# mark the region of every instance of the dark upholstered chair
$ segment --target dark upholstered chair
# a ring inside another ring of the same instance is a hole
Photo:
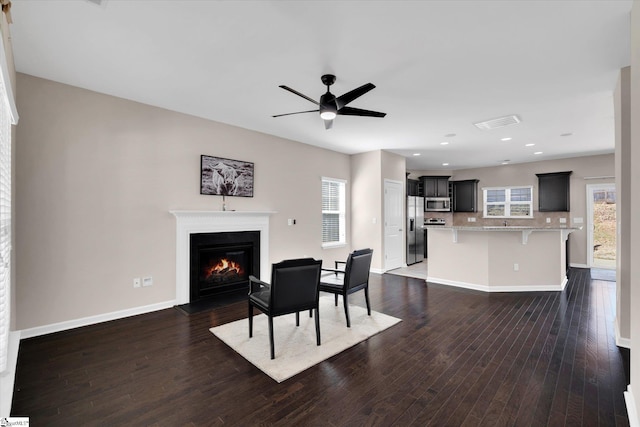
[[[257,308],[268,316],[271,359],[275,358],[273,330],[273,317],[296,312],[296,325],[299,326],[299,311],[315,309],[315,321],[317,346],[321,343],[318,311],[319,283],[322,261],[311,258],[287,260],[272,265],[271,285],[261,281],[250,275],[250,287],[248,301],[249,336],[251,339],[253,332],[253,307]]]
[[[348,295],[360,290],[364,290],[368,314],[371,315],[371,312],[368,289],[369,273],[373,250],[371,249],[363,249],[352,252],[349,256],[346,262],[336,261],[336,269],[322,269],[323,271],[332,272],[335,274],[321,277],[320,291],[333,293],[335,296],[335,304],[337,307],[338,299],[338,295],[342,295],[345,313],[346,317],[347,327],[350,327],[350,320],[348,306]],[[345,264],[344,270],[338,269],[338,264]]]

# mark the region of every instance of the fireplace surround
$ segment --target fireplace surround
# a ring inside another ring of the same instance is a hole
[[[230,232],[258,231],[260,235],[259,252],[259,263],[261,275],[267,274],[269,270],[269,217],[276,212],[269,211],[203,211],[173,210],[169,212],[176,217],[176,305],[190,303],[190,243],[192,234]]]

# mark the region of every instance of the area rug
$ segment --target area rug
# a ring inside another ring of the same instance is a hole
[[[315,325],[314,319],[309,317],[308,312],[300,313],[300,327],[295,327],[295,313],[274,318],[275,359],[270,360],[270,347],[268,333],[268,319],[264,314],[254,315],[254,331],[252,339],[248,338],[248,319],[243,319],[209,329],[210,331],[234,350],[277,382],[281,382],[361,342],[401,321],[397,318],[374,311],[368,317],[366,308],[349,304],[351,328],[347,328],[341,298],[336,308],[333,296],[325,296],[320,298],[319,312],[321,337],[321,346],[316,346]]]

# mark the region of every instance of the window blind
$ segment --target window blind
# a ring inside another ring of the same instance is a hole
[[[322,244],[335,243],[344,243],[345,217],[345,182],[341,180],[322,178]]]
[[[12,117],[4,82],[0,73],[0,372],[4,372],[7,367],[10,314],[10,283],[11,273],[10,269],[11,241],[11,129]]]

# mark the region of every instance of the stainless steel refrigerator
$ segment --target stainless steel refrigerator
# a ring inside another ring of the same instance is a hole
[[[406,257],[406,263],[409,265],[420,262],[424,259],[424,232],[423,228],[424,218],[424,198],[416,196],[408,196],[407,205],[407,221],[406,228],[407,232],[406,241],[407,246]]]

